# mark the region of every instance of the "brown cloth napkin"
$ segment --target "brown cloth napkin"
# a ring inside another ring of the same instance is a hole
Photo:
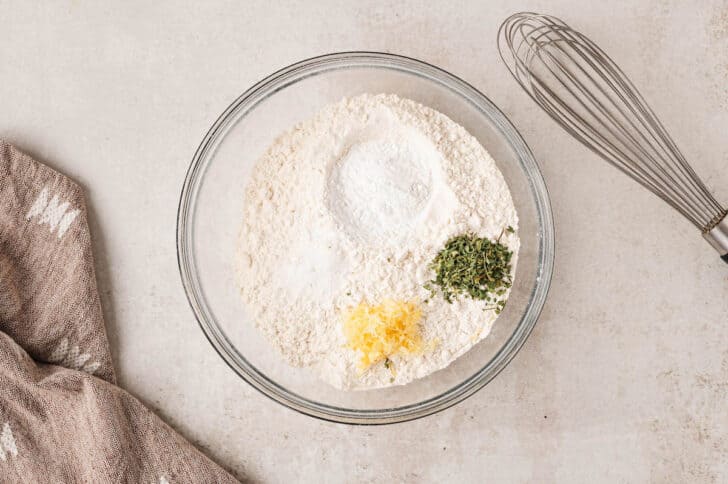
[[[57,483],[86,483],[125,482],[158,484],[232,482],[236,480],[198,451],[127,392],[117,387],[97,289],[84,199],[81,189],[71,181],[0,140],[0,482]]]

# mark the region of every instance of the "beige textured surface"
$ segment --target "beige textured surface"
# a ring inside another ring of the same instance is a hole
[[[0,2],[3,20],[0,32],[0,135],[79,181],[87,191],[101,289],[120,382],[223,465],[250,481],[434,482],[444,480],[510,482],[728,482],[728,269],[689,225],[648,194],[567,138],[518,90],[499,61],[493,40],[498,25],[511,11],[529,9],[557,14],[595,38],[631,75],[698,170],[723,201],[728,200],[728,140],[728,3],[654,0],[608,2],[499,0],[425,7],[407,0],[364,7],[362,2],[310,2],[283,9],[265,1],[256,4],[191,2],[56,2],[41,9],[32,2]],[[550,188],[557,227],[557,264],[552,291],[541,321],[521,353],[496,380],[473,398],[437,416],[388,428],[356,428],[314,421],[270,402],[243,383],[220,361],[195,324],[179,283],[174,248],[174,225],[179,191],[188,162],[205,131],[227,104],[250,84],[279,67],[313,54],[350,49],[384,50],[413,56],[439,65],[472,82],[506,111],[533,149]]]

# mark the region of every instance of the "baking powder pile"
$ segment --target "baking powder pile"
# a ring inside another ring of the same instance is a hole
[[[450,237],[469,232],[495,240],[508,225],[517,228],[518,219],[508,187],[490,155],[465,129],[437,111],[410,100],[391,95],[363,94],[326,107],[312,119],[301,123],[278,138],[257,163],[246,191],[244,222],[239,240],[238,269],[242,297],[258,326],[291,365],[311,368],[330,384],[343,389],[362,389],[404,384],[445,367],[488,334],[497,316],[484,302],[461,297],[448,304],[440,295],[434,297],[422,286],[435,276],[428,266]],[[422,307],[421,333],[427,349],[420,354],[390,356],[394,371],[378,363],[363,372],[357,365],[360,356],[347,347],[342,328],[342,312],[362,302],[376,304],[386,299],[416,301]],[[519,244],[517,234],[504,233],[500,239],[513,253],[514,272]]]

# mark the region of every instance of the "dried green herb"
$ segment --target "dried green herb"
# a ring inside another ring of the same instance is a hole
[[[434,296],[437,292],[434,286],[438,286],[439,290],[446,301],[451,303],[454,297],[465,295],[477,300],[483,300],[492,304],[485,309],[492,309],[499,314],[505,306],[505,300],[499,299],[512,286],[511,265],[512,252],[498,240],[494,241],[471,234],[463,234],[450,239],[430,264],[430,268],[435,272],[436,277],[424,285]],[[511,234],[513,229],[509,226],[506,230]]]

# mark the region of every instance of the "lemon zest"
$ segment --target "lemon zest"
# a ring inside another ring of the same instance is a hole
[[[418,305],[412,302],[390,299],[386,299],[379,304],[371,305],[363,302],[346,311],[344,315],[343,331],[347,341],[347,346],[361,355],[359,365],[362,370],[368,368],[372,365],[397,354],[408,354],[421,352],[423,346],[419,324],[422,312]]]

